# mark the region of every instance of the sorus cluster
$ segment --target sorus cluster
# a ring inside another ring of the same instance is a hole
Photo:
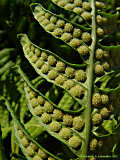
[[[109,96],[105,94],[102,94],[102,95],[99,93],[94,93],[92,99],[92,105],[97,108],[98,108],[98,112],[94,113],[92,117],[92,121],[93,125],[99,125],[102,121],[104,119],[108,118],[110,114],[109,106],[110,106]]]
[[[78,28],[74,25],[68,22],[65,21],[67,20],[62,19],[51,13],[43,10],[40,6],[37,6],[34,12],[34,15],[35,17],[43,28],[48,32],[57,38],[58,38],[62,40],[68,44],[68,45],[77,50],[80,55],[84,56],[89,54],[89,47],[87,45],[91,43],[91,33],[84,31]]]
[[[95,139],[97,138],[92,138],[91,142],[90,140],[90,144],[89,148],[90,146],[90,151],[96,151],[96,150],[101,148],[103,145],[103,139],[101,140]]]
[[[20,140],[20,142],[24,148],[27,155],[34,160],[45,160],[43,159],[50,160],[56,160],[52,157],[51,157],[38,147],[35,143],[28,139],[28,137],[24,134],[22,130],[18,128],[17,131],[18,136]]]
[[[109,61],[109,51],[105,50],[101,48],[96,48],[95,55],[96,61],[95,66],[95,70],[94,68],[96,76],[101,76],[105,74],[105,72],[106,72],[110,69],[110,65],[108,61]],[[101,27],[104,26],[107,22],[107,18],[105,17],[100,16],[102,15],[97,15],[96,18],[97,25],[96,34],[98,35],[98,39],[103,37],[105,33],[103,28]],[[98,4],[100,3],[98,2],[97,2]]]
[[[83,19],[87,21],[91,20],[91,5],[90,3],[86,1],[87,2],[82,2],[82,0],[52,0],[52,2],[65,9],[66,10],[70,10],[76,13],[77,14],[79,14]]]
[[[105,74],[105,72],[106,72],[110,69],[110,65],[108,61],[109,57],[109,52],[107,51],[103,51],[105,50],[99,48],[97,49],[96,49],[95,53],[96,61],[97,59],[95,66],[95,70],[94,68],[96,76],[101,76]]]
[[[78,69],[76,70],[72,67],[66,64],[54,56],[49,54],[48,52],[41,50],[37,48],[31,44],[31,46],[28,42],[28,44],[25,44],[23,48],[24,48],[24,52],[25,52],[28,59],[37,70],[40,73],[44,75],[44,77],[53,83],[54,83],[62,87],[68,91],[72,96],[80,98],[83,96],[84,92],[83,86],[82,88],[79,84],[85,82],[87,78],[86,76],[86,72],[82,69]]]
[[[27,87],[25,87],[28,93],[28,100],[33,109],[34,114],[40,117],[42,123],[47,126],[48,129],[52,132],[56,133],[56,135],[57,135],[72,147],[72,148],[77,149],[81,144],[82,143],[80,137],[74,133],[74,131],[70,128],[72,128],[77,131],[80,132],[82,131],[85,125],[85,124],[81,116],[70,115],[70,114],[65,113],[59,109],[54,107],[49,101],[44,98],[33,91],[30,87],[25,85]]]

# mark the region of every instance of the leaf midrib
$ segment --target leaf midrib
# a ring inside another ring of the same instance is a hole
[[[87,154],[89,146],[88,147],[89,143],[90,130],[91,124],[91,107],[92,103],[91,105],[92,93],[93,84],[94,68],[94,54],[96,43],[96,15],[95,4],[95,0],[91,0],[92,12],[91,11],[92,17],[92,35],[91,33],[92,39],[92,43],[90,49],[91,47],[89,62],[87,70],[88,70],[88,97],[85,112],[84,110],[84,115],[85,119],[84,120],[86,125],[85,126],[84,133],[83,131],[84,138],[86,141],[86,143],[83,143],[81,150],[81,155],[85,156],[80,158],[82,160],[86,160],[87,156]]]

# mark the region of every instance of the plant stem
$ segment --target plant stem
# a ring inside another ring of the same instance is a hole
[[[92,11],[91,15],[92,14],[92,41],[90,54],[89,63],[87,70],[88,76],[88,94],[87,101],[88,103],[86,104],[86,108],[84,112],[85,122],[85,129],[83,135],[84,133],[85,137],[84,135],[85,143],[83,143],[82,150],[82,155],[81,160],[86,160],[87,158],[87,154],[89,146],[89,138],[90,134],[91,122],[91,107],[92,91],[93,86],[94,66],[94,54],[96,43],[96,22],[95,7],[95,0],[91,0]]]

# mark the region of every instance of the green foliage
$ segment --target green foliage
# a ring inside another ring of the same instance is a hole
[[[0,137],[0,159],[20,160],[18,159],[39,160],[43,159],[48,160],[84,160],[93,159],[98,160],[102,158],[104,160],[106,155],[113,159],[119,159],[120,155],[119,151],[120,143],[119,127],[120,125],[120,83],[120,68],[119,64],[120,58],[119,54],[120,50],[120,35],[119,37],[120,23],[119,2],[115,0],[98,1],[92,0],[87,1],[75,0],[28,0],[24,1],[22,0],[12,1],[2,0],[0,11],[1,16],[0,37],[0,118],[0,124],[1,128]]]

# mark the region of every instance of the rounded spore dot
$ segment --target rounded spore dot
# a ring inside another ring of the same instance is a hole
[[[70,23],[66,23],[64,27],[64,31],[67,32],[72,32],[73,28],[73,25]]]
[[[37,6],[38,7],[35,7],[36,14],[34,14],[38,16],[38,17],[46,15],[44,14],[46,13],[42,10]]]
[[[35,52],[35,48],[32,44],[30,50],[34,53]]]
[[[38,58],[41,54],[41,51],[37,48],[35,50],[35,54]]]
[[[97,23],[100,25],[103,23],[103,17],[102,19],[101,15],[97,15],[96,18]]]
[[[82,31],[79,29],[75,28],[73,32],[73,36],[76,38],[79,38],[81,35]]]
[[[34,93],[32,92],[29,93],[29,98],[32,99],[35,97]]]
[[[31,148],[35,151],[39,148],[38,147],[35,143],[31,142],[30,143]]]
[[[98,93],[94,93],[92,99],[92,104],[93,106],[98,107],[100,106],[102,102],[101,95]]]
[[[42,115],[43,111],[43,109],[39,104],[34,110],[34,114],[38,116],[41,115]]]
[[[41,53],[42,60],[47,60],[47,54],[44,52]]]
[[[74,72],[75,72],[74,68],[68,67],[66,67],[65,72],[66,75],[71,78],[74,77]]]
[[[66,115],[63,116],[63,121],[64,125],[71,126],[73,122],[73,119],[71,115],[66,114]]]
[[[41,117],[42,122],[46,124],[51,122],[51,116],[47,113],[43,113]]]
[[[89,48],[87,46],[83,45],[81,46],[77,49],[79,54],[82,56],[84,56],[88,55],[89,51]]]
[[[62,111],[58,110],[59,109],[54,109],[53,114],[54,119],[57,120],[62,120],[63,116],[63,115]]]
[[[36,67],[39,68],[41,68],[44,63],[43,60],[39,59],[36,63]]]
[[[38,21],[40,23],[47,18],[44,17],[46,16],[40,16],[38,15],[40,14],[36,15],[36,18]]]
[[[61,128],[61,124],[59,122],[53,121],[50,125],[50,130],[54,132],[58,132]]]
[[[18,134],[21,140],[23,138],[24,136],[24,135],[22,131],[20,130],[18,130]]]
[[[88,11],[91,10],[91,6],[89,2],[83,2],[82,5],[83,9],[88,10]]]
[[[41,23],[44,27],[45,26],[51,23],[50,22],[48,19],[44,19]]]
[[[55,79],[55,83],[59,85],[63,85],[63,84],[65,81],[66,80],[64,76],[60,75]]]
[[[50,113],[54,110],[52,109],[54,109],[52,104],[46,101],[44,105],[44,111]]]
[[[42,105],[43,105],[45,101],[43,97],[42,96],[38,96],[38,98],[37,99],[39,104]]]
[[[39,148],[38,153],[38,154],[41,158],[46,159],[48,157],[46,153]]]
[[[90,145],[90,151],[92,151],[96,150],[98,142],[97,139],[95,139],[95,138],[91,140]]]
[[[28,42],[23,45],[23,49],[28,55],[31,50],[31,44],[32,46],[31,42]]]
[[[104,74],[104,69],[102,65],[98,64],[96,65],[95,66],[95,71],[96,75],[101,76]]]
[[[97,28],[97,35],[100,37],[104,35],[104,30],[101,28]]]
[[[105,107],[101,109],[100,112],[101,115],[103,119],[107,118],[109,116],[110,112],[106,107]]]
[[[45,16],[48,20],[51,16],[51,14],[49,13],[45,13]]]
[[[29,145],[29,141],[27,137],[25,135],[21,140],[22,145],[25,147],[27,147]]]
[[[82,6],[82,0],[74,0],[74,5],[77,6],[77,7]]]
[[[56,23],[57,26],[61,28],[62,27],[64,27],[65,23],[65,21],[63,20],[58,20]]]
[[[55,70],[51,70],[50,72],[49,70],[48,77],[49,79],[54,80],[58,75],[58,74]]]
[[[61,37],[61,41],[62,40],[66,42],[70,41],[72,39],[72,35],[69,33],[63,33]]]
[[[34,63],[37,61],[38,57],[35,55],[34,54],[31,58],[31,62]]]
[[[23,46],[24,51],[28,54],[30,53],[30,46],[27,44]]]
[[[65,89],[69,89],[73,87],[75,85],[73,81],[72,80],[68,80],[64,82],[63,86]]]
[[[71,39],[71,41],[69,43],[70,46],[74,48],[75,48],[79,47],[82,42],[82,41],[76,38],[75,38]]]
[[[77,148],[81,145],[81,139],[77,136],[72,136],[69,140],[68,142],[71,147],[76,149]]]
[[[76,14],[80,14],[84,11],[83,8],[77,7],[76,6],[73,10]]]
[[[102,2],[96,1],[96,3],[95,3],[97,8],[102,8],[106,5]]]
[[[84,42],[89,42],[91,40],[91,36],[90,33],[86,32],[85,31],[82,35],[82,37],[81,37]]]
[[[62,128],[59,133],[59,136],[62,138],[67,140],[68,139],[72,136],[72,132],[71,129],[67,128]]]
[[[106,105],[107,103],[108,105],[109,99],[108,95],[104,95],[106,94],[102,95],[101,94],[102,104]]]
[[[103,24],[107,24],[108,20],[106,17],[104,17],[102,18]]]
[[[110,55],[109,56],[109,51],[104,51],[103,55],[104,53],[104,58],[108,59]]]
[[[84,126],[84,122],[80,116],[76,116],[78,117],[74,117],[73,120],[73,128],[80,131],[83,127]]]
[[[30,87],[25,83],[24,84],[26,88],[27,86],[27,92],[30,93],[32,91]]]
[[[80,82],[84,82],[86,79],[86,74],[83,70],[79,70],[75,72],[75,79]]]
[[[56,61],[55,57],[50,55],[49,57],[48,55],[48,63],[49,65],[53,65],[57,62]]]
[[[63,29],[61,28],[57,28],[53,31],[53,35],[56,36],[61,36],[63,33]]]
[[[78,85],[77,85],[73,87],[72,87],[69,92],[70,92],[71,95],[77,97],[81,97],[82,96],[84,91],[83,92],[83,88]]]
[[[82,18],[87,21],[92,19],[91,18],[91,16],[92,18],[91,13],[84,11],[81,15]]]
[[[72,10],[75,6],[74,4],[69,3],[67,4],[66,4],[64,8],[68,10]]]
[[[60,62],[57,62],[56,66],[56,70],[60,72],[66,71],[65,70],[65,64],[63,62],[59,61]]]
[[[98,59],[99,60],[103,58],[103,53],[105,52],[101,49],[97,49],[95,53],[96,59]]]
[[[55,29],[55,25],[52,23],[48,24],[45,28],[47,32],[48,30],[50,32],[54,30]]]
[[[53,16],[50,18],[50,22],[52,23],[56,23],[57,19],[57,17]]]
[[[39,155],[35,155],[33,158],[33,160],[43,160]]]
[[[44,64],[41,68],[41,72],[45,74],[46,73],[49,71],[49,66],[46,64]]]
[[[38,104],[37,98],[34,98],[30,100],[30,102],[32,106],[32,107],[36,107]]]
[[[101,114],[97,113],[95,113],[92,117],[92,121],[93,125],[99,125],[101,123],[102,119],[102,118]]]
[[[59,5],[57,6],[64,7],[67,3],[67,1],[62,0],[57,3]]]
[[[35,151],[33,150],[31,146],[28,146],[26,149],[27,154],[31,157],[33,157],[35,155]]]
[[[103,67],[107,72],[110,68],[110,66],[108,62],[103,62],[102,65]]]

